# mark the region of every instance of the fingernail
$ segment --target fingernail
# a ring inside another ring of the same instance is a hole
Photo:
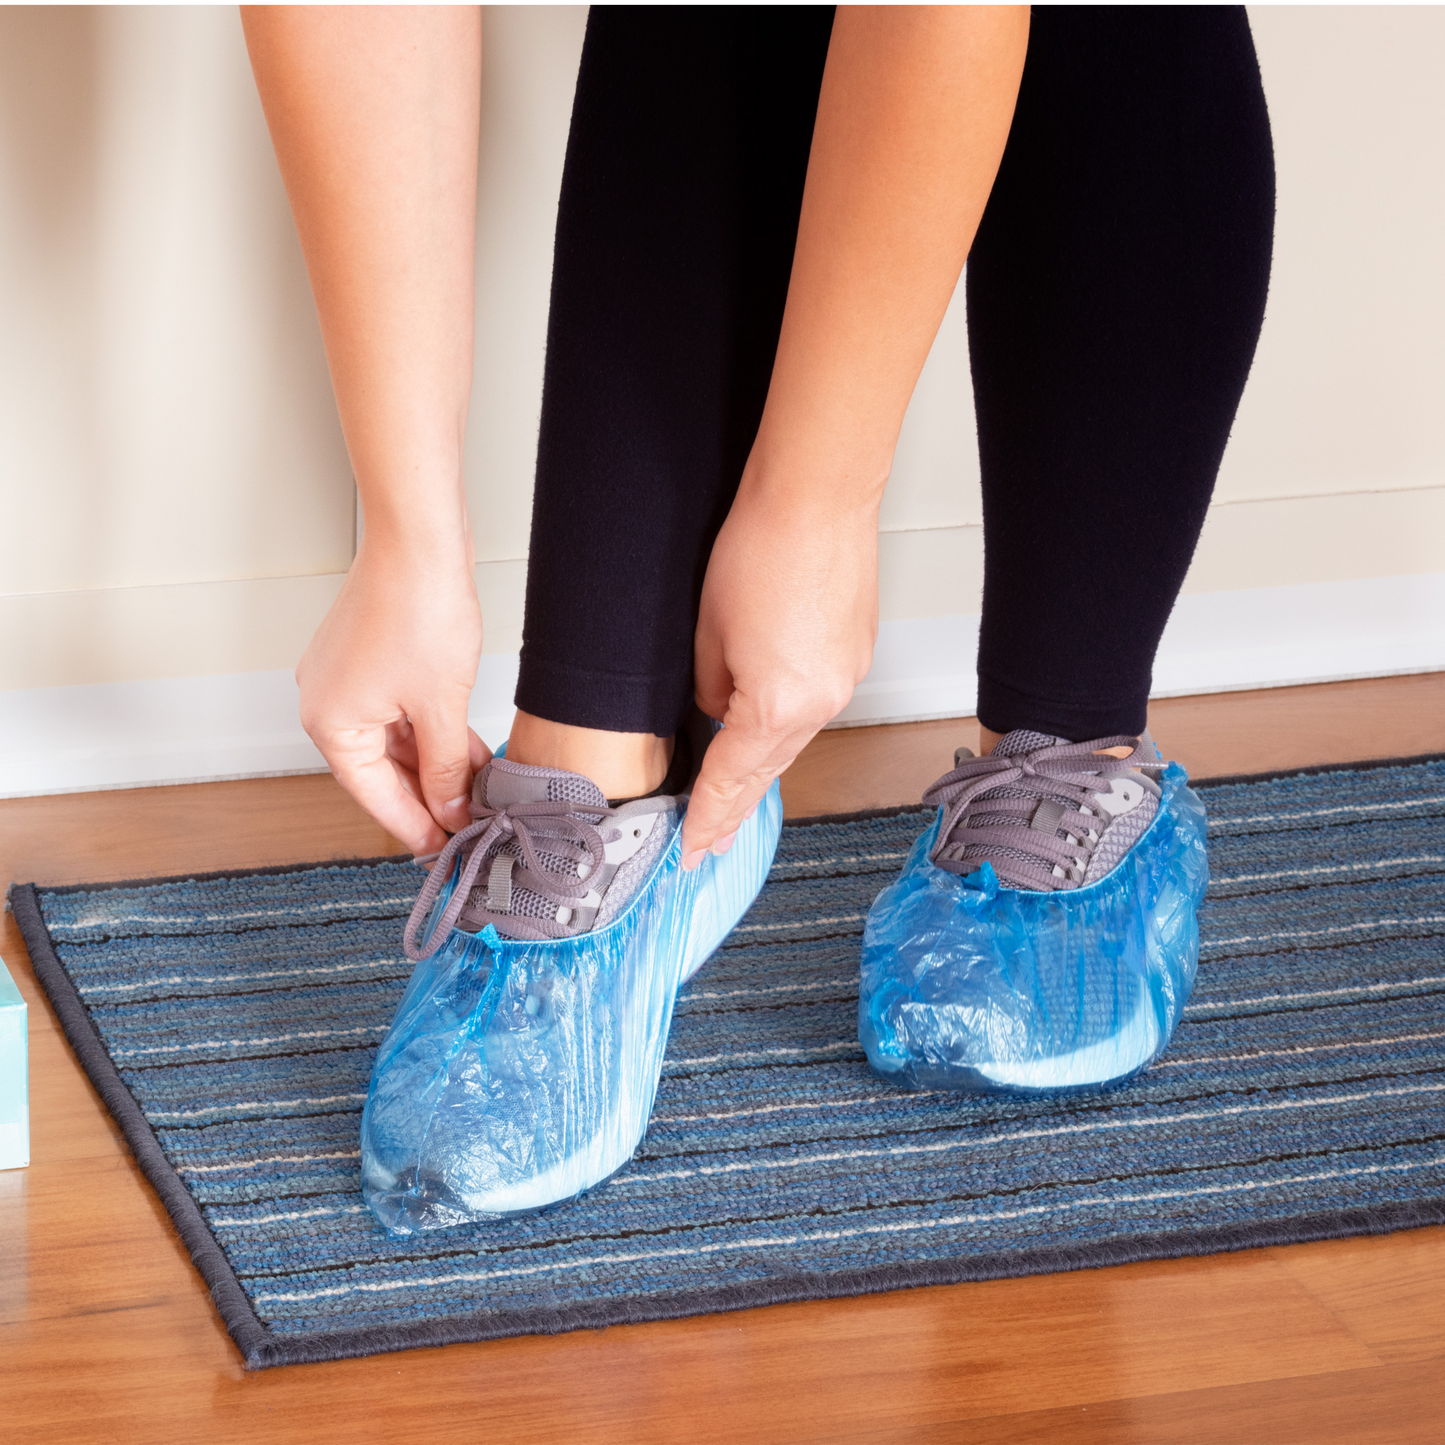
[[[725,837],[715,840],[711,850],[715,856],[722,856],[731,848],[736,838],[736,830]]]
[[[685,854],[682,860],[682,866],[685,871],[690,871],[698,867],[706,856],[706,849],[697,849]]]
[[[745,816],[745,820],[750,820],[756,813],[758,807],[758,803],[754,803],[748,810]]]

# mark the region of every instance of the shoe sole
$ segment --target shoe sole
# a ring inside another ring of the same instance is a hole
[[[1048,1059],[1029,1061],[1005,1061],[975,1064],[973,1071],[990,1085],[1000,1088],[1046,1092],[1074,1089],[1102,1089],[1127,1080],[1148,1064],[1163,1044],[1162,1034],[1153,1008],[1147,996],[1141,995],[1133,1014],[1123,1029],[1108,1039]]]

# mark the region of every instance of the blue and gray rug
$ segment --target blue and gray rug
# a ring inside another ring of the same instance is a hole
[[[261,1366],[942,1282],[1039,1272],[1445,1222],[1445,759],[1206,783],[1212,872],[1197,988],[1170,1052],[1141,1078],[1109,1095],[1023,1103],[896,1092],[869,1073],[855,1037],[859,939],[867,909],[925,820],[917,810],[787,825],[768,887],[726,945],[680,997],[652,1126],[632,1165],[588,1198],[537,1217],[390,1244],[359,1198],[358,1124],[373,1056],[410,972],[398,942],[421,872],[396,860],[100,887],[13,890],[12,899],[38,971],[72,1042],[179,1226],[248,1364]]]

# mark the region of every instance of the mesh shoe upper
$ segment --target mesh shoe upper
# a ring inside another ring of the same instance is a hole
[[[508,938],[563,939],[606,925],[626,907],[673,836],[683,802],[676,796],[650,796],[611,808],[595,785],[582,775],[495,758],[476,776],[471,807],[474,822],[451,838],[434,864],[408,922],[403,942],[408,956],[418,960],[436,951],[453,926],[475,933],[490,924]],[[419,934],[460,856],[460,872],[454,891],[423,946]]]
[[[945,809],[931,861],[946,871],[969,875],[988,861],[1004,885],[1041,892],[1076,888],[1099,880],[1116,866],[1151,823],[1158,810],[1160,758],[1147,734],[1142,738],[1111,737],[1078,744],[1020,728],[1002,738],[991,756],[976,759],[960,748],[955,769],[942,777],[924,794],[924,800]],[[1126,746],[1131,750],[1125,758],[1112,757],[1102,750]]]

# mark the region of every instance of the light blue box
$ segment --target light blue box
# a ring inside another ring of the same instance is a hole
[[[29,1163],[28,1073],[27,1006],[4,963],[0,960],[0,1169],[26,1167]]]

